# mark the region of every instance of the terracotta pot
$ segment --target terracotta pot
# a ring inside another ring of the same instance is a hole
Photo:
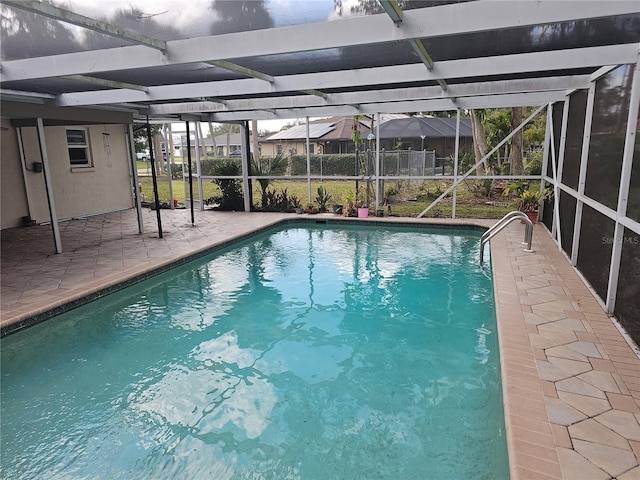
[[[538,211],[534,212],[524,212],[532,223],[532,224],[536,224],[538,219]],[[525,222],[521,220],[521,223],[525,223]]]

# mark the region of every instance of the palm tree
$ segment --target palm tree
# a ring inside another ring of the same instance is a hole
[[[281,151],[272,159],[265,159],[257,158],[253,155],[251,155],[251,168],[252,176],[266,177],[267,176],[283,174],[288,166],[288,160]],[[261,199],[263,207],[266,203],[266,198],[267,188],[273,180],[266,178],[257,178],[261,191]]]

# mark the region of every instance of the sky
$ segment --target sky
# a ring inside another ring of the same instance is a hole
[[[60,6],[81,14],[95,18],[112,16],[119,10],[133,6],[150,15],[158,22],[171,25],[179,29],[189,29],[193,36],[205,35],[210,34],[209,29],[214,14],[210,8],[212,0],[192,0],[186,1],[162,0],[65,0],[59,2]],[[273,19],[276,27],[288,25],[318,22],[337,18],[335,11],[334,0],[268,0],[265,4]],[[349,16],[351,2],[355,4],[357,0],[346,0],[343,16]]]

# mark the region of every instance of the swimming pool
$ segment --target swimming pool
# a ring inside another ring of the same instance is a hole
[[[470,231],[329,226],[288,227],[259,235],[194,263],[171,271],[2,340],[2,475],[14,478],[508,478],[492,285],[487,270],[477,267],[478,234]]]

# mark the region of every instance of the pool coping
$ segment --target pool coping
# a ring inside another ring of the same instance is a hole
[[[512,224],[490,242],[496,315],[500,354],[504,414],[510,473],[513,480],[530,479],[594,478],[628,480],[640,473],[640,360],[577,273],[560,251],[543,225],[534,227],[534,254],[525,254],[521,244],[523,227]],[[299,223],[310,224],[353,225],[359,224],[457,229],[485,230],[495,221],[478,219],[422,219],[393,217],[354,219],[319,214],[273,216],[260,226],[244,228],[242,233],[228,236],[169,259],[161,258],[137,267],[122,270],[118,274],[87,285],[82,291],[26,312],[15,311],[13,316],[2,320],[2,336],[13,333],[123,288],[232,245],[259,233]],[[563,370],[559,365],[571,371],[573,360],[559,350],[575,341],[592,345],[595,353],[582,359],[594,374],[607,375],[618,385],[604,386],[598,392],[609,405],[607,412],[593,412],[585,419],[574,420],[576,406],[584,409],[580,403],[566,404],[567,394],[577,396],[577,392],[568,392],[563,382],[578,379],[586,374]],[[585,434],[577,428],[585,421],[597,421],[599,430],[605,425],[613,435],[623,436],[627,446],[621,449],[619,440],[611,441],[614,446]],[[625,470],[611,474],[612,466],[592,452],[592,446],[605,449],[624,464]],[[548,287],[531,286],[531,278],[549,278]],[[617,424],[623,419],[639,430],[624,431]],[[544,311],[553,313],[550,320]]]

